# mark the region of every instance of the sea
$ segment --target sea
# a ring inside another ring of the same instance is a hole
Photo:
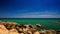
[[[41,24],[43,28],[41,29],[51,29],[56,30],[60,30],[60,18],[0,18],[0,21],[7,22],[14,22],[18,24],[33,24],[31,25],[37,24]],[[41,28],[41,27],[40,26],[40,28]]]

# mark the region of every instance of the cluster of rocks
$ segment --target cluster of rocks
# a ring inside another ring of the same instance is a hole
[[[53,30],[39,30],[36,28],[35,28],[30,24],[20,24],[12,23],[8,22],[10,23],[4,22],[0,22],[0,34],[55,34],[57,33]],[[41,27],[43,25],[38,24],[34,24],[37,26],[35,27]]]

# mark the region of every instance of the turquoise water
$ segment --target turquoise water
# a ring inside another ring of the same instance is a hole
[[[60,18],[0,18],[0,21],[11,22],[15,22],[19,24],[41,24],[43,27],[43,29],[50,29],[59,30],[60,28]]]

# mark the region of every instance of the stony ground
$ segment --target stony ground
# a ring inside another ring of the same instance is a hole
[[[29,24],[19,24],[8,22],[0,22],[0,34],[53,34],[57,33],[53,30],[38,30],[38,29],[33,27],[33,25]],[[43,26],[39,24],[35,24],[36,27],[41,27]]]

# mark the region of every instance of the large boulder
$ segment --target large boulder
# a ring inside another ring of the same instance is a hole
[[[9,34],[19,34],[17,30],[15,29],[11,29],[10,31],[9,29]]]
[[[0,34],[8,34],[9,31],[6,29],[4,25],[0,25]]]

